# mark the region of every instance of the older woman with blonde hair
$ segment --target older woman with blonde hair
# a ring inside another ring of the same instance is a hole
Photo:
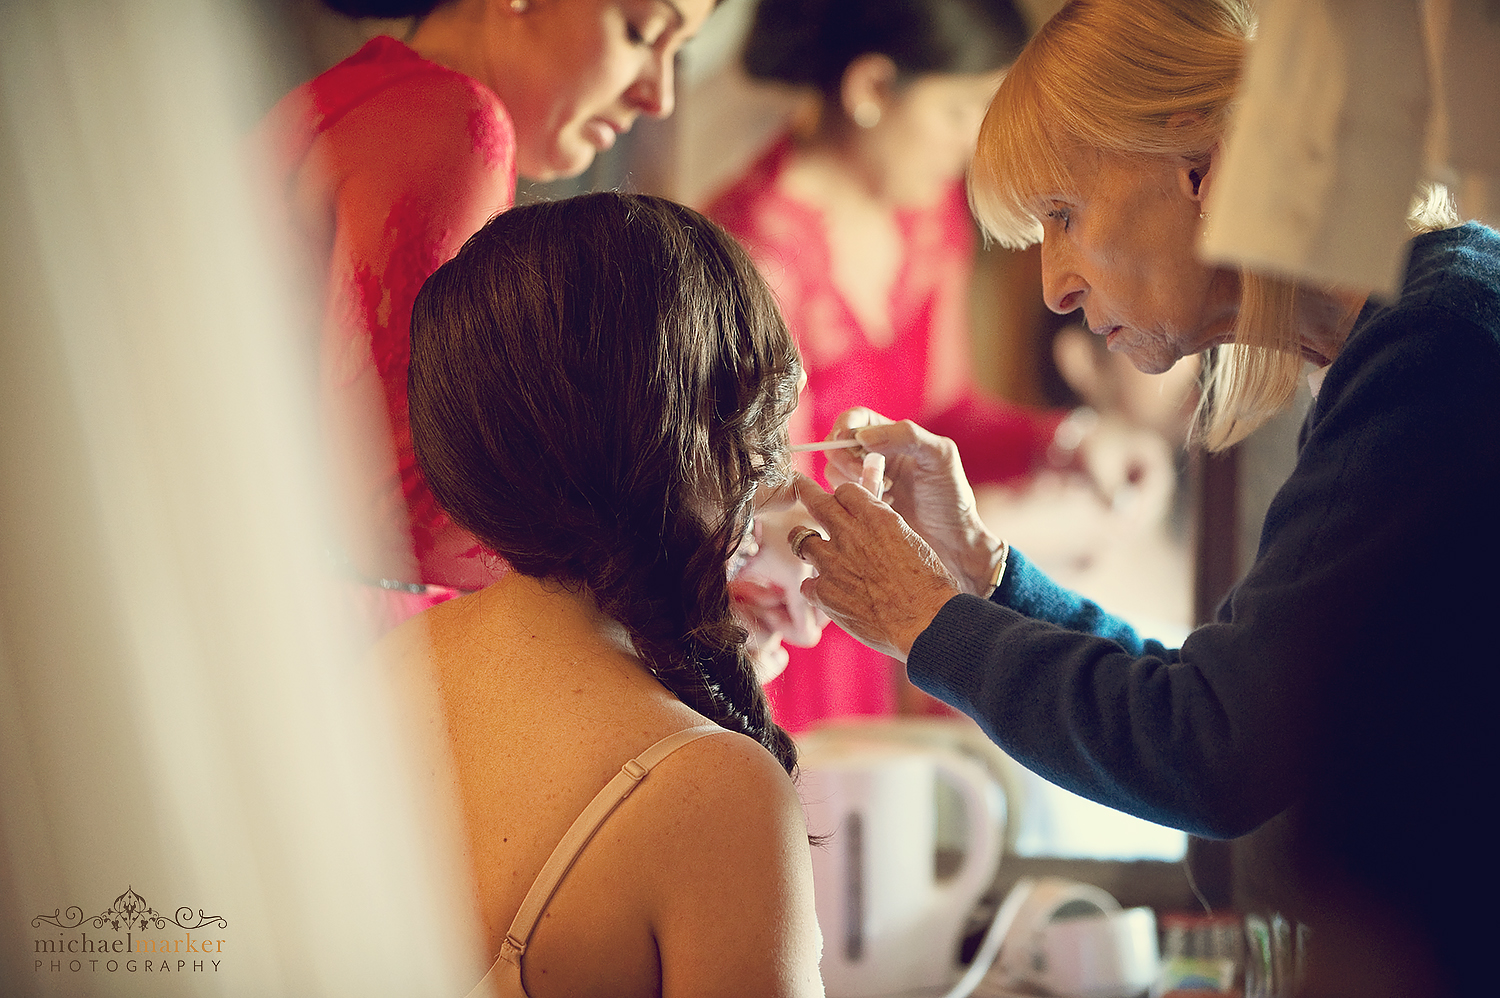
[[[916,685],[970,714],[1012,755],[1051,780],[1108,805],[1205,836],[1234,839],[1236,904],[1302,926],[1299,994],[1414,995],[1478,994],[1487,982],[1478,927],[1455,916],[1473,896],[1489,842],[1469,774],[1493,763],[1487,698],[1476,696],[1495,660],[1489,622],[1500,595],[1500,525],[1492,498],[1500,491],[1500,235],[1479,223],[1459,224],[1441,190],[1417,200],[1404,287],[1393,300],[1206,263],[1196,252],[1255,19],[1242,0],[1074,0],[1039,31],[1002,84],[984,123],[970,179],[974,209],[991,236],[1012,247],[1041,242],[1045,301],[1057,312],[1080,310],[1089,328],[1144,372],[1163,371],[1181,356],[1206,352],[1210,376],[1198,423],[1210,447],[1228,447],[1285,406],[1305,370],[1314,391],[1294,470],[1270,506],[1256,560],[1210,621],[1176,647],[1143,638],[1121,619],[1053,583],[980,521],[954,445],[918,427],[852,409],[836,429],[862,445],[834,457],[849,480],[863,451],[884,453],[893,487],[881,503],[850,483],[830,495],[804,480],[799,489],[828,536],[795,531],[794,544],[820,573],[804,590],[848,631],[904,660]]]

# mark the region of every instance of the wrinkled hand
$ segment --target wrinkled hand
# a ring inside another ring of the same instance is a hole
[[[858,481],[866,453],[884,454],[889,488],[884,498],[908,527],[921,537],[941,561],[963,592],[986,596],[1005,546],[989,532],[977,514],[975,495],[964,474],[957,447],[950,439],[936,435],[909,421],[894,422],[866,408],[853,408],[840,415],[828,437],[834,439],[855,436],[861,447],[828,452],[827,478],[833,484]]]
[[[827,535],[802,536],[797,529],[799,555],[817,570],[817,576],[802,583],[802,592],[850,634],[873,649],[905,661],[916,638],[925,629],[947,601],[960,592],[957,582],[931,548],[894,510],[857,483],[842,484],[831,495],[809,478],[798,476],[797,493]]]

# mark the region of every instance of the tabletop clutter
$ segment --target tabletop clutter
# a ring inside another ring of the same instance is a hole
[[[996,749],[968,726],[935,718],[830,725],[799,736],[800,789],[811,835],[826,837],[813,851],[814,894],[824,944],[821,969],[828,998],[1138,998],[1205,998],[1212,995],[1279,998],[1292,991],[1304,939],[1286,919],[1224,911],[1156,911],[1148,907],[1124,907],[1101,887],[1056,876],[1002,877],[1003,854],[1014,841],[1007,786],[1013,773]]]

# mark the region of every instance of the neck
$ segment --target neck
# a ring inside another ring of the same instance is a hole
[[[1304,358],[1320,367],[1327,366],[1338,356],[1368,297],[1368,293],[1336,289],[1308,290],[1299,296],[1297,308],[1300,331],[1299,338]]]
[[[462,2],[440,5],[417,21],[405,42],[425,59],[491,85],[481,43],[490,29],[486,15],[488,5]]]
[[[569,589],[552,580],[531,578],[513,570],[478,594],[481,613],[501,616],[517,627],[533,631],[532,639],[576,646],[583,643],[639,661],[622,625],[600,612],[592,596],[586,591]]]
[[[798,139],[791,172],[796,172],[798,184],[806,198],[824,206],[832,204],[862,205],[888,212],[899,207],[889,195],[881,151],[875,147],[870,130],[860,128],[845,117],[835,103],[825,99],[820,104],[817,126]]]

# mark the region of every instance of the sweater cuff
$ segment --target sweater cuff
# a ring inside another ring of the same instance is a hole
[[[990,650],[1007,624],[1024,619],[1020,614],[998,603],[968,594],[959,594],[949,600],[926,629],[916,638],[907,660],[908,677],[918,688],[966,713],[971,713],[970,695],[979,685],[985,665],[990,659]]]
[[[991,601],[1018,611],[1028,616],[1043,620],[1057,620],[1078,602],[1078,596],[1055,582],[1032,563],[1017,548],[1009,547],[1006,567],[998,585],[989,597]]]

